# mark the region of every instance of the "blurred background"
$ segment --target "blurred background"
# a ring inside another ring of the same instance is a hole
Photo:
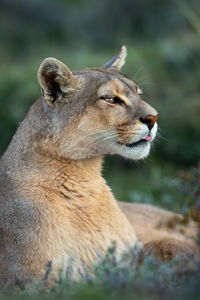
[[[119,51],[120,46],[124,44],[128,47],[127,63],[122,70],[139,85],[143,91],[143,98],[159,111],[159,136],[153,147],[150,157],[144,161],[138,162],[127,161],[118,157],[106,158],[104,166],[104,174],[118,200],[151,203],[177,211],[184,211],[190,204],[199,199],[200,193],[200,170],[198,163],[200,156],[200,0],[194,0],[133,0],[103,0],[99,1],[85,0],[1,0],[0,19],[0,77],[0,154],[5,150],[20,121],[24,118],[29,107],[40,95],[40,90],[36,77],[37,70],[42,60],[47,57],[52,56],[62,60],[73,70],[102,65]]]

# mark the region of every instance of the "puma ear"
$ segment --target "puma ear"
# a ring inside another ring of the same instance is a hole
[[[38,73],[38,80],[42,90],[43,97],[46,102],[48,106],[52,107],[55,102],[62,96],[68,94],[73,91],[75,90],[75,79],[72,73],[67,67],[65,64],[58,60],[54,58],[46,58],[42,63],[39,68]]]
[[[103,67],[108,68],[114,68],[120,70],[125,63],[125,61],[127,54],[127,50],[126,46],[122,46],[119,52],[119,53],[106,63],[103,66]]]

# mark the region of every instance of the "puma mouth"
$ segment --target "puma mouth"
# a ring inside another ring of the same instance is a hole
[[[119,144],[124,145],[127,147],[133,148],[134,147],[145,145],[149,142],[148,141],[144,139],[142,139],[138,141],[133,143],[127,144],[123,144],[125,143],[118,142]]]

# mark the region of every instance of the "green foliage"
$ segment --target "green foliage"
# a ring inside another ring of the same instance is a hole
[[[163,299],[187,299],[188,295],[193,296],[197,296],[200,290],[198,285],[199,277],[199,273],[189,273],[183,268],[181,273],[176,271],[177,262],[180,266],[181,261],[178,257],[170,263],[161,263],[150,256],[145,258],[142,264],[140,258],[140,247],[135,247],[131,249],[120,258],[118,257],[115,244],[113,244],[108,250],[105,256],[100,259],[98,263],[94,267],[93,275],[84,275],[79,281],[75,281],[66,277],[61,276],[57,282],[53,282],[51,286],[47,287],[44,283],[35,283],[31,288],[26,287],[14,289],[9,291],[5,290],[0,292],[0,299],[4,300],[11,299],[28,299],[32,300],[37,298],[44,299],[68,299],[72,300],[87,299],[117,299],[160,299],[159,296]]]

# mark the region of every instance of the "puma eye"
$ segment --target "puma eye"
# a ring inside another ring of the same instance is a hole
[[[101,99],[111,104],[124,104],[124,101],[118,97],[117,96],[113,97],[106,96],[102,96]]]

